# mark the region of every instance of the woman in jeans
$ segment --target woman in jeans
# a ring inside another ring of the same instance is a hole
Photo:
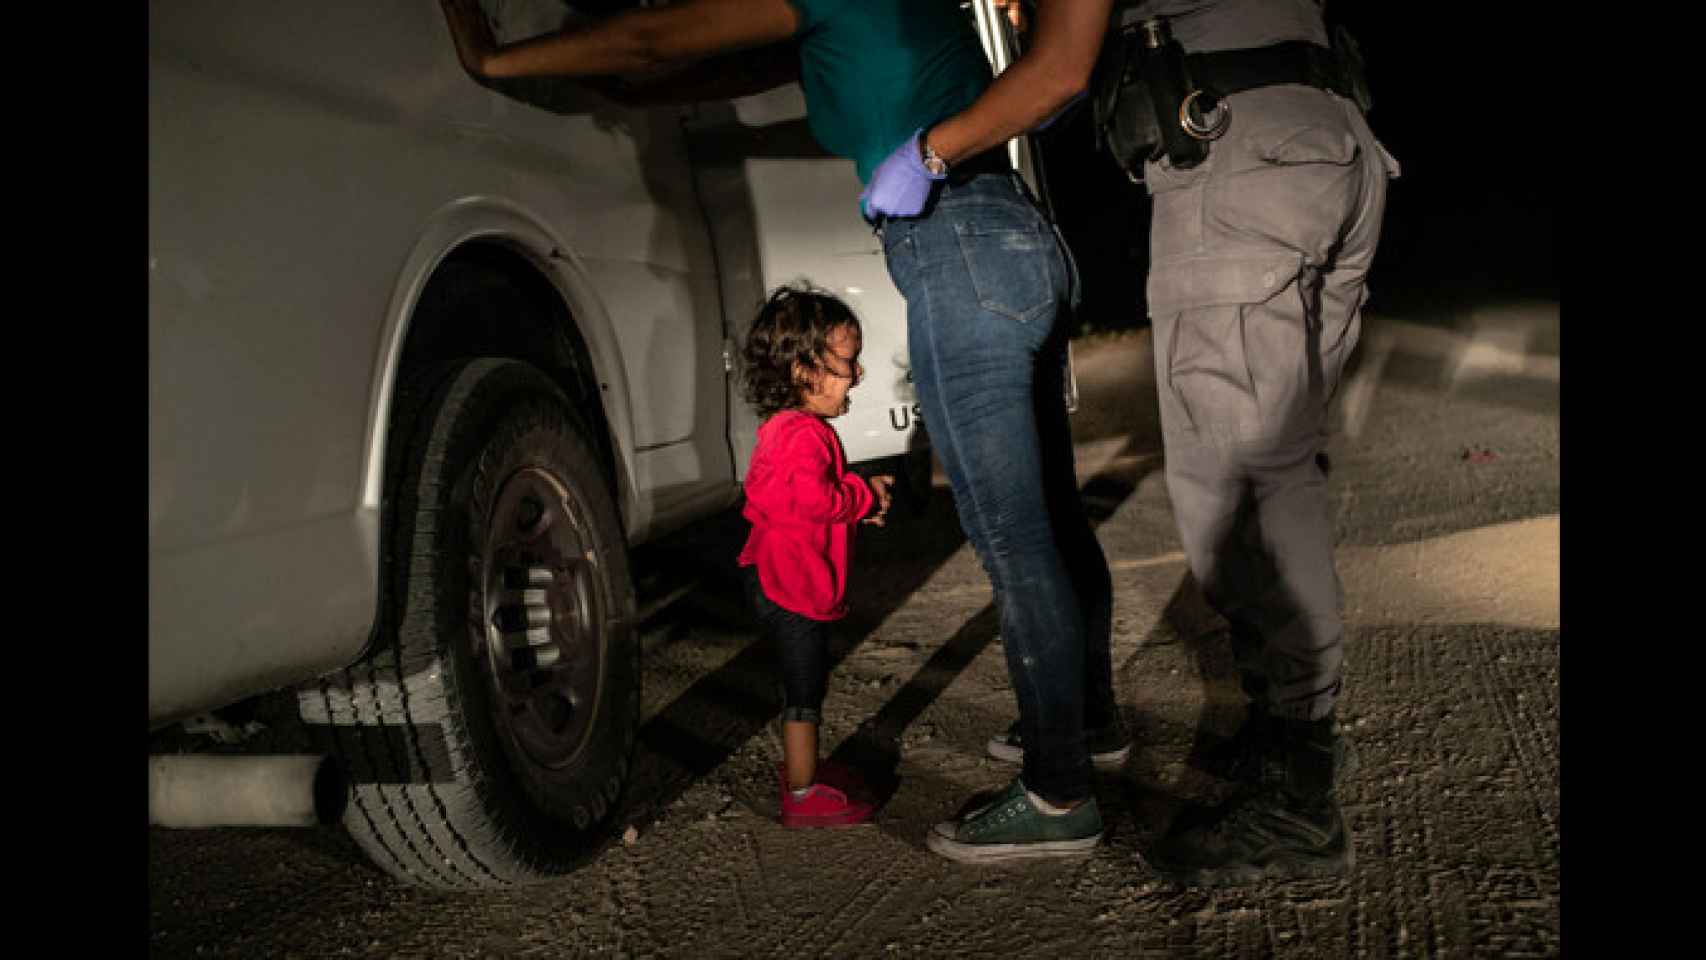
[[[1016,727],[990,744],[993,754],[1022,760],[1022,772],[996,800],[932,830],[930,848],[955,859],[980,862],[1086,854],[1101,839],[1102,823],[1090,783],[1092,743],[1101,761],[1118,763],[1129,749],[1114,709],[1109,648],[1111,591],[1108,567],[1079,501],[1060,376],[1074,272],[1060,237],[1004,161],[1000,148],[1010,138],[1043,124],[1085,89],[1109,16],[1111,0],[1040,3],[1030,51],[995,79],[968,18],[955,0],[690,0],[618,14],[595,24],[497,48],[474,0],[444,0],[460,59],[475,77],[619,75],[765,45],[794,43],[812,133],[826,150],[853,160],[862,183],[861,212],[880,230],[891,276],[907,301],[910,362],[934,448],[949,476],[962,526],[992,581],[1019,711]]]

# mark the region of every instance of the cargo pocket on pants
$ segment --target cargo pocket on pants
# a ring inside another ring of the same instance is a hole
[[[1266,303],[1295,285],[1304,265],[1300,254],[1290,253],[1242,257],[1180,258],[1156,263],[1146,287],[1152,317],[1170,322],[1171,330],[1165,365],[1165,384],[1181,407],[1192,430],[1227,440],[1244,439],[1264,432],[1263,403],[1249,353],[1252,339],[1247,328],[1253,308]],[[1255,338],[1258,349],[1271,350],[1275,331],[1265,330]],[[1299,317],[1297,358],[1302,359],[1305,334]],[[1287,362],[1286,358],[1262,356],[1257,363]]]

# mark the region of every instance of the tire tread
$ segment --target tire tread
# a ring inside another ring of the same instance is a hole
[[[407,883],[442,889],[500,888],[554,877],[602,846],[594,842],[624,783],[639,720],[639,645],[621,629],[610,633],[607,656],[628,658],[624,671],[635,689],[608,691],[626,715],[613,714],[613,734],[620,746],[613,778],[598,773],[585,785],[592,811],[570,857],[541,852],[536,828],[530,842],[523,824],[502,812],[506,802],[528,797],[522,787],[494,784],[479,761],[481,750],[464,726],[465,708],[458,672],[444,659],[445,639],[462,631],[447,627],[449,616],[466,617],[463,602],[444,608],[433,585],[445,561],[440,555],[442,508],[458,485],[446,470],[475,430],[462,411],[499,411],[499,429],[481,433],[480,455],[466,469],[474,491],[489,490],[498,450],[543,426],[577,453],[591,454],[584,427],[559,390],[538,372],[515,361],[486,358],[469,361],[450,379],[421,418],[426,430],[410,483],[399,484],[397,544],[405,553],[394,567],[397,616],[393,626],[381,629],[382,644],[362,662],[323,678],[298,694],[303,719],[326,729],[330,749],[351,769],[351,797],[343,824],[379,867]],[[611,577],[612,615],[632,616],[632,590],[624,565]],[[601,506],[615,525],[615,549],[627,549],[605,489]],[[558,823],[555,832],[574,834],[568,823]],[[600,527],[597,538],[609,543],[610,532]]]

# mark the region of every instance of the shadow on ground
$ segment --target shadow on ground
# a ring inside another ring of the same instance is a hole
[[[623,822],[645,827],[700,778],[712,772],[781,712],[777,660],[767,643],[752,643],[720,668],[705,675],[642,726]],[[854,575],[865,584],[847,618],[837,627],[831,649],[831,668],[841,663],[896,610],[905,604],[965,542],[947,490],[940,487],[916,515],[863,542]],[[993,601],[964,621],[870,718],[832,752],[832,759],[856,768],[884,801],[897,788],[901,736],[999,635],[998,617]],[[679,559],[700,564],[714,557],[704,585],[685,601],[678,615],[710,618],[741,630],[757,629],[745,607],[734,562],[746,527],[737,515]],[[1160,460],[1152,457],[1118,456],[1110,468],[1090,478],[1081,488],[1093,527],[1112,516]],[[1148,439],[1131,438],[1127,450],[1149,450]]]

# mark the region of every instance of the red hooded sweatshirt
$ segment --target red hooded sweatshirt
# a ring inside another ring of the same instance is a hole
[[[787,409],[770,417],[758,430],[756,446],[744,483],[746,503],[742,513],[754,526],[737,562],[742,566],[756,564],[763,592],[777,605],[813,620],[834,620],[846,615],[845,591],[856,524],[871,511],[876,499],[863,478],[846,472],[845,454],[836,433],[821,417],[805,411]]]

